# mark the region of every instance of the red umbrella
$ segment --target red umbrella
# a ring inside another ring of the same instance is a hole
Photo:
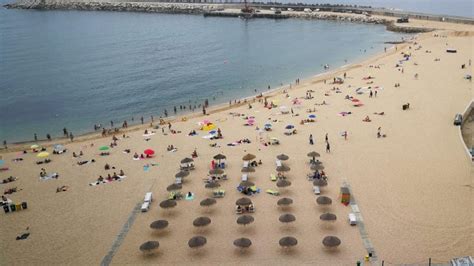
[[[149,156],[153,155],[155,153],[154,150],[151,149],[147,149],[144,151],[144,155],[145,154]]]

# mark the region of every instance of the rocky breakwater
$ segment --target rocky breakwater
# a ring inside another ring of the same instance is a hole
[[[377,24],[386,25],[387,30],[396,32],[411,33],[415,33],[428,32],[434,29],[412,27],[410,26],[398,26],[393,20],[377,17],[366,16],[349,14],[343,13],[323,13],[313,12],[309,13],[305,12],[292,12],[289,16],[296,18],[308,19],[329,20],[350,22],[354,23],[358,23]]]
[[[223,9],[222,5],[214,4],[208,4],[202,5],[179,3],[169,3],[147,2],[80,2],[58,1],[21,1],[14,3],[5,5],[6,8],[30,9],[47,10],[76,10],[99,11],[114,11],[145,12],[168,13],[199,14],[201,14],[208,11],[219,10]]]

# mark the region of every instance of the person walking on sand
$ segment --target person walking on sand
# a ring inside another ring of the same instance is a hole
[[[46,136],[47,140],[50,141],[51,141],[51,135],[48,133]]]
[[[325,142],[328,142],[328,133],[326,133],[325,136]]]
[[[8,149],[7,145],[7,141],[5,140],[4,139],[3,144],[5,149]]]
[[[141,120],[141,124],[144,124],[144,119],[142,115]]]
[[[326,144],[326,153],[330,153],[330,145],[328,141]]]
[[[370,89],[369,98],[372,98],[373,94],[372,89],[371,91]]]
[[[313,139],[312,133],[311,135],[310,133],[309,140],[309,144],[312,145],[314,144]]]
[[[376,99],[377,96],[377,92],[379,91],[375,90],[374,95]]]
[[[344,131],[343,135],[345,140],[347,140],[348,133],[346,132],[348,131]]]
[[[377,132],[377,138],[380,138],[381,136],[381,127],[378,127]]]
[[[74,139],[74,134],[73,136],[72,131],[69,135],[69,137],[71,141],[72,143]]]
[[[65,128],[63,128],[63,132],[64,136],[66,136],[67,138],[68,134],[68,130]]]
[[[34,140],[37,141],[38,140],[37,135],[35,132],[34,136]]]

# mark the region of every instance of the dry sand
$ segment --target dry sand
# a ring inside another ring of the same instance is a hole
[[[28,210],[0,215],[0,264],[76,264],[85,265],[98,264],[111,248],[113,242],[135,206],[142,201],[146,191],[153,191],[155,200],[148,213],[139,213],[133,225],[113,259],[112,264],[281,264],[353,265],[366,254],[358,228],[349,226],[347,220],[350,209],[339,203],[339,188],[344,181],[350,183],[364,219],[366,229],[380,261],[397,264],[426,262],[430,256],[435,261],[447,261],[453,257],[474,254],[473,183],[472,166],[464,151],[457,129],[451,124],[454,114],[460,112],[472,98],[472,83],[462,78],[474,68],[461,69],[473,56],[473,26],[470,33],[437,32],[448,37],[434,37],[432,32],[418,37],[419,49],[412,43],[346,69],[348,77],[343,85],[324,84],[319,76],[305,80],[289,91],[290,99],[280,92],[270,99],[294,109],[300,116],[280,115],[278,109],[268,110],[256,102],[250,110],[246,105],[230,110],[213,113],[206,118],[216,123],[224,135],[224,140],[212,141],[201,138],[205,133],[190,138],[186,133],[198,127],[199,117],[172,124],[182,134],[161,135],[161,128],[148,142],[143,140],[143,131],[129,132],[130,138],[121,139],[108,157],[98,157],[98,147],[110,144],[110,138],[90,140],[68,144],[69,152],[63,155],[51,155],[53,162],[45,166],[48,172],[59,172],[59,180],[40,181],[38,175],[41,167],[35,164],[36,154],[20,155],[16,152],[2,154],[10,170],[0,173],[2,179],[12,175],[20,178],[16,182],[0,185],[2,189],[17,187],[23,189],[8,197],[15,201],[28,201]],[[268,176],[275,171],[275,156],[283,152],[291,157],[286,163],[292,169],[287,175],[292,184],[288,189],[280,189],[281,197],[261,193],[252,197],[256,207],[255,222],[245,228],[237,225],[234,203],[241,195],[235,189],[240,179],[241,157],[248,151],[264,162],[249,177],[263,190],[277,188]],[[333,198],[333,204],[327,210],[336,214],[339,220],[327,228],[318,218],[324,210],[316,205],[311,183],[304,178],[309,171],[307,153],[313,150],[320,152],[330,184],[322,193]],[[191,191],[196,194],[193,201],[180,200],[177,207],[169,212],[158,208],[159,202],[167,197],[166,186],[172,183],[181,159],[189,155],[196,148],[199,154],[196,165],[183,186],[183,192]],[[229,180],[220,182],[227,195],[207,212],[198,203],[210,195],[202,180],[209,169],[212,158],[218,152],[227,156]],[[270,134],[262,134],[279,138],[282,145],[265,147],[257,142],[258,134],[254,127],[244,127],[245,120],[229,115],[230,111],[255,116],[258,126],[262,127],[268,118],[277,119]],[[106,175],[105,162],[128,174],[125,180],[95,187],[87,186],[100,175]],[[285,226],[277,220],[283,212],[275,203],[283,196],[294,198],[294,205],[286,211],[296,215],[296,222]],[[139,152],[151,147],[158,152],[154,159],[136,161],[121,151],[127,148]],[[159,240],[160,250],[155,256],[144,256],[137,248],[147,240]],[[187,242],[193,235],[205,235],[209,241],[201,251],[189,250]],[[321,242],[325,235],[337,235],[343,242],[335,252],[324,249]],[[289,235],[298,238],[298,247],[284,252],[277,243],[280,238]],[[242,236],[250,238],[254,244],[242,255],[232,244],[233,240]],[[167,219],[171,224],[164,234],[155,234],[148,225],[157,219]],[[209,216],[213,222],[205,230],[196,230],[192,224],[193,219],[201,215]],[[382,86],[376,98],[369,98],[368,94],[356,95],[355,89],[364,86]],[[83,159],[96,159],[97,163],[81,166],[76,165],[71,152],[84,151]],[[316,107],[317,122],[300,126],[299,121],[307,116],[306,109]],[[313,100],[303,100],[302,107],[292,106],[291,99],[304,96],[307,89],[315,90]],[[402,58],[401,51],[412,53],[412,58],[403,64],[404,74],[393,66]],[[286,137],[283,133],[286,124],[296,124],[297,135]],[[226,143],[249,137],[252,143],[229,148]],[[366,105],[354,108],[350,101],[343,99],[348,94],[359,99]],[[14,240],[29,225],[31,234],[27,240],[19,241]],[[328,132],[332,153],[325,153],[324,136]],[[56,193],[56,186],[69,185],[70,191]],[[166,147],[172,143],[179,149],[174,153],[167,152]],[[369,85],[362,78],[369,75],[374,76],[374,83]],[[308,134],[313,134],[316,142],[313,147],[308,144]],[[455,47],[459,53],[449,54],[444,51],[448,47]],[[378,126],[387,137],[378,139],[376,135]],[[143,164],[158,163],[145,173]],[[344,117],[336,115],[342,111],[352,111],[352,115]],[[409,102],[411,109],[402,112],[401,105]],[[15,163],[10,160],[22,155],[24,161]],[[340,131],[348,131],[348,140],[340,136]],[[361,121],[367,114],[373,120],[369,123]],[[342,93],[331,91],[332,86],[339,87]],[[314,106],[324,100],[330,105]],[[385,115],[380,117],[372,113],[384,111]],[[221,147],[211,148],[209,143],[217,143]],[[433,28],[438,23],[423,22]],[[402,85],[394,89],[395,83]]]

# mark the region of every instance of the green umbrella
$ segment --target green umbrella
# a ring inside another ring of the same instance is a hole
[[[109,146],[101,146],[99,149],[99,150],[104,151],[109,150]]]

